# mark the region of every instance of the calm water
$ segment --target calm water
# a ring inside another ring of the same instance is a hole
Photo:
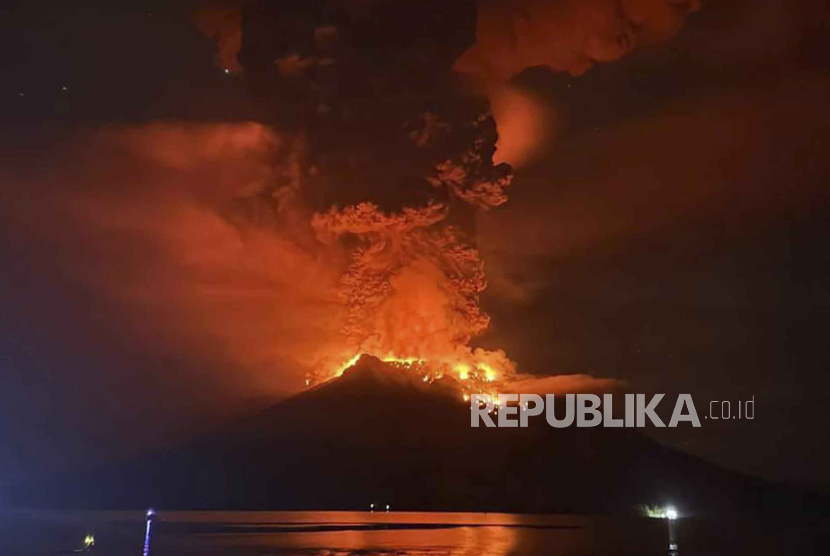
[[[524,516],[500,514],[443,513],[295,512],[159,512],[154,519],[149,547],[151,556],[188,555],[364,555],[428,556],[439,555],[465,555],[488,556],[519,555],[668,554],[669,535],[666,521],[650,519],[598,518],[575,516]],[[142,555],[146,525],[142,512],[55,513],[14,511],[0,513],[0,555],[24,556],[69,554],[82,546],[85,535],[94,534],[96,546],[92,553],[108,556]],[[822,554],[818,543],[824,528],[817,523],[809,527],[746,523],[682,519],[675,523],[678,554]]]

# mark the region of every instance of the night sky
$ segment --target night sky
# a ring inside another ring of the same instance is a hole
[[[620,61],[599,65],[580,77],[534,68],[515,81],[546,109],[549,138],[540,152],[517,169],[507,205],[476,217],[477,243],[488,266],[489,287],[482,302],[493,321],[480,345],[503,348],[526,374],[582,373],[623,380],[631,392],[692,393],[701,417],[710,400],[755,400],[757,419],[654,432],[659,439],[725,466],[783,481],[827,489],[830,346],[830,238],[827,187],[830,176],[830,67],[827,60],[829,10],[821,0],[712,0],[669,42],[640,49]],[[118,282],[154,253],[152,244],[125,244],[65,233],[30,207],[46,207],[84,182],[74,178],[38,189],[28,186],[56,173],[86,176],[85,158],[67,147],[78,133],[120,124],[136,127],[150,121],[224,122],[263,121],[271,115],[266,98],[251,92],[247,76],[228,74],[214,62],[214,45],[191,22],[196,3],[145,3],[141,6],[88,2],[20,2],[0,24],[4,59],[0,87],[0,269],[0,439],[0,483],[119,458],[175,443],[227,419],[268,405],[295,386],[242,380],[241,364],[214,345],[183,349],[191,340],[159,341],[148,316],[115,301],[76,279],[76,263],[94,252],[123,253],[97,268],[102,281]],[[118,191],[116,173],[90,173]]]

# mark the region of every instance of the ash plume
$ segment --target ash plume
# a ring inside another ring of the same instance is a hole
[[[688,16],[701,9],[701,0],[463,0],[439,3],[434,1],[413,3],[406,0],[329,0],[314,8],[299,8],[290,1],[280,8],[286,22],[281,28],[296,41],[285,46],[288,52],[272,61],[287,72],[301,71],[322,61],[309,54],[311,50],[343,45],[340,41],[341,35],[351,35],[355,46],[371,40],[379,28],[400,33],[399,20],[413,15],[412,5],[441,17],[415,16],[432,23],[436,34],[441,34],[441,25],[461,34],[463,24],[475,20],[475,42],[455,60],[455,70],[504,81],[530,67],[541,66],[579,76],[596,64],[618,60],[638,47],[670,39],[682,29]],[[245,4],[229,2],[206,6],[197,13],[198,28],[217,43],[217,61],[224,67],[239,70],[237,57],[243,50],[243,7],[255,13],[263,9],[252,2]],[[335,63],[335,58],[327,58],[327,63]],[[448,12],[456,17],[445,17]],[[456,15],[467,14],[464,19]]]
[[[427,360],[458,375],[515,377],[515,366],[503,352],[474,346],[491,321],[479,302],[488,280],[477,243],[476,214],[505,204],[513,171],[508,164],[521,155],[498,156],[499,131],[509,130],[515,102],[493,110],[501,121],[494,120],[488,98],[458,84],[458,71],[470,71],[491,80],[505,79],[534,64],[578,75],[588,62],[613,60],[639,45],[675,31],[694,4],[667,11],[668,2],[626,0],[616,12],[611,1],[489,4],[368,0],[326,2],[310,7],[301,2],[210,5],[195,17],[200,31],[217,42],[217,64],[231,73],[244,70],[252,92],[269,102],[267,124],[166,124],[118,126],[80,133],[55,145],[40,175],[12,172],[10,182],[26,185],[15,191],[9,221],[54,257],[55,268],[90,296],[119,309],[125,334],[148,351],[177,351],[235,369],[233,373],[205,371],[207,383],[223,385],[240,396],[297,391],[305,382],[334,376],[343,365],[361,352],[398,360]],[[526,36],[538,42],[522,43],[498,24],[528,25]],[[533,122],[537,108],[523,99],[522,122]],[[504,22],[492,17],[491,9],[510,11]],[[533,128],[516,126],[515,137]]]
[[[491,120],[474,122],[469,129],[490,129],[456,157],[446,159],[420,181],[430,201],[388,212],[369,202],[318,210],[317,193],[335,178],[303,166],[309,155],[301,133],[281,133],[260,124],[200,124],[166,123],[112,127],[73,133],[56,144],[25,147],[50,163],[34,177],[11,163],[7,182],[17,184],[8,218],[20,234],[41,245],[66,279],[127,315],[122,325],[133,342],[152,352],[179,350],[198,358],[211,357],[238,370],[233,376],[212,376],[243,396],[297,391],[306,379],[325,380],[358,352],[385,357],[431,359],[445,366],[472,360],[509,366],[505,355],[470,349],[469,341],[486,329],[490,318],[479,307],[479,295],[486,286],[483,264],[463,227],[453,220],[456,204],[485,207],[504,202],[510,168],[489,162],[495,136]],[[405,134],[413,144],[427,132]]]
[[[681,30],[688,15],[700,9],[700,1],[649,0],[480,0],[478,8],[477,41],[455,64],[456,70],[476,74],[489,79],[506,80],[531,67],[542,66],[576,76],[582,75],[595,64],[618,60],[641,45],[668,39]]]
[[[492,162],[496,138],[492,118],[482,117],[467,125],[462,136],[471,138],[469,148],[436,164],[431,172],[424,176],[422,186],[432,189],[426,202],[387,212],[369,201],[316,213],[312,219],[312,226],[322,244],[349,246],[350,264],[341,280],[340,299],[348,312],[343,332],[351,347],[352,354],[364,353],[396,359],[426,361],[447,371],[462,363],[472,369],[478,364],[487,364],[510,371],[514,365],[501,353],[470,349],[469,342],[487,329],[489,318],[480,308],[480,295],[486,287],[484,265],[467,232],[452,220],[452,212],[458,212],[457,203],[486,210],[507,201],[506,191],[512,176],[509,166]],[[426,115],[409,135],[420,149],[441,142],[434,131],[436,127],[449,134],[449,123],[437,121],[435,115]]]
[[[50,145],[32,138],[19,152],[36,154],[43,168],[34,174],[10,161],[5,182],[16,184],[5,213],[19,240],[26,239],[53,264],[65,281],[87,293],[104,307],[116,307],[123,316],[114,328],[148,353],[178,353],[195,361],[212,360],[212,364],[188,371],[244,398],[266,393],[277,394],[301,388],[303,372],[321,363],[340,339],[337,289],[345,255],[316,241],[309,223],[310,215],[296,199],[297,186],[292,163],[297,147],[291,141],[260,124],[206,124],[162,123],[141,126],[125,125],[69,134]]]

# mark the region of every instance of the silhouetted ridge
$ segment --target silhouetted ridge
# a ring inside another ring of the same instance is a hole
[[[690,455],[660,445],[634,428],[551,428],[541,416],[531,419],[529,428],[471,428],[469,410],[450,380],[427,385],[414,374],[365,356],[340,377],[288,399],[257,415],[178,449],[86,473],[17,488],[11,500],[17,504],[85,508],[248,509],[365,509],[371,504],[389,504],[397,510],[453,510],[576,513],[631,512],[635,505],[673,503],[687,513],[753,511],[788,513],[798,508],[819,507],[827,501],[793,491],[735,472],[723,470]]]

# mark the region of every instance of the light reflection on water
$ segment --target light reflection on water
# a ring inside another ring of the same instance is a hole
[[[241,551],[255,554],[360,555],[383,555],[390,554],[412,556],[442,554],[452,555],[471,554],[494,556],[523,553],[516,551],[523,538],[534,532],[578,531],[588,524],[586,518],[539,516],[520,516],[504,514],[432,513],[301,512],[283,513],[275,512],[264,514],[239,513],[232,515],[198,514],[179,514],[166,522],[169,534],[164,545],[160,544],[159,554],[195,554],[208,548],[223,553]]]
[[[665,520],[619,516],[611,517],[554,516],[454,513],[278,512],[159,512],[153,519],[149,556],[510,556],[557,555],[561,556],[608,555],[671,555],[668,545],[673,539],[678,545],[677,554],[751,554],[756,555],[827,554],[821,542],[830,528],[830,521],[823,518],[794,521],[722,516],[686,518],[675,521],[672,540]],[[136,556],[142,553],[146,522],[146,512],[43,512],[0,509],[0,556],[29,556],[71,554],[82,546],[86,535],[95,535],[95,554],[102,556]]]
[[[495,556],[549,554],[572,556],[587,554],[666,554],[666,529],[658,520],[627,520],[573,516],[548,516],[459,513],[279,512],[160,512],[153,518],[150,556],[274,555],[337,556],[355,555],[366,556],[394,555],[399,556]],[[2,556],[72,553],[86,534],[95,533],[96,553],[109,556],[136,556],[144,549],[145,516],[142,512],[59,513],[31,512],[7,516],[0,515],[0,531],[7,546],[0,545]]]

